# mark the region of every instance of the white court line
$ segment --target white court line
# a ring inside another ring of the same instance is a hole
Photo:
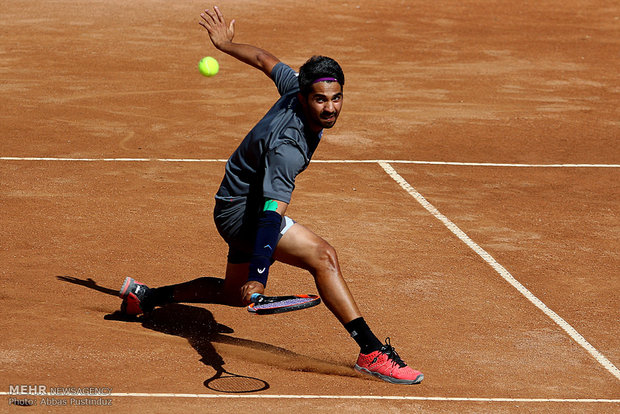
[[[228,159],[178,159],[156,158],[81,158],[59,157],[0,157],[0,160],[5,161],[49,161],[72,162],[177,162],[181,163],[202,162],[206,163],[217,162],[226,162]]]
[[[547,403],[620,403],[620,399],[606,399],[584,398],[571,399],[569,398],[507,398],[463,397],[435,397],[413,396],[383,396],[361,395],[288,395],[258,394],[198,394],[176,393],[112,393],[104,395],[80,394],[63,395],[51,394],[38,394],[35,396],[70,397],[109,398],[119,397],[166,398],[222,399],[323,399],[352,400],[381,400],[410,401],[433,401],[456,402],[494,402]],[[11,396],[16,398],[27,396],[29,394],[19,395],[11,394],[7,392],[0,392],[0,395]]]
[[[312,162],[321,163],[374,163],[407,164],[430,165],[466,166],[502,167],[516,167],[539,168],[620,168],[620,164],[530,164],[508,163],[469,162],[428,161],[416,160],[312,160]]]
[[[463,166],[504,167],[539,168],[620,168],[620,164],[529,164],[507,163],[462,162],[429,161],[415,160],[312,160],[312,163],[325,163],[344,164],[359,163],[363,164],[370,163],[374,164],[378,163],[401,164],[436,165]],[[51,161],[74,162],[158,162],[181,163],[214,163],[226,162],[227,159],[164,158],[82,158],[60,157],[8,157],[0,157],[0,161]]]
[[[474,251],[498,273],[503,278],[559,326],[574,340],[596,359],[600,364],[620,381],[620,370],[615,366],[568,323],[547,306],[509,273],[507,269],[500,264],[487,252],[477,244],[458,227],[430,203],[401,176],[399,175],[389,163],[381,162],[380,164],[387,174],[393,179],[429,212],[436,218],[442,222],[449,230]]]

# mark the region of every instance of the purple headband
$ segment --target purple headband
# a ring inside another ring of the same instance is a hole
[[[323,77],[325,78],[320,78],[314,81],[313,84],[315,84],[319,82],[337,82],[337,79],[330,77]]]

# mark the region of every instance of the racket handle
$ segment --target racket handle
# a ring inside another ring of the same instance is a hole
[[[250,299],[252,303],[258,303],[260,299],[263,295],[258,293],[253,293]]]

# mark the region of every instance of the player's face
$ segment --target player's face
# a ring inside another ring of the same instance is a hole
[[[341,110],[343,99],[342,86],[337,82],[319,82],[314,85],[311,93],[306,97],[302,97],[302,101],[305,114],[310,124],[311,129],[317,132],[325,128],[332,128],[335,124]]]

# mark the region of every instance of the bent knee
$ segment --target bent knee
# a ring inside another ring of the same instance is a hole
[[[329,271],[333,271],[338,269],[338,259],[337,254],[335,248],[325,241],[321,239],[321,242],[317,244],[316,248],[315,259],[316,259],[314,267],[316,271],[324,270]]]

